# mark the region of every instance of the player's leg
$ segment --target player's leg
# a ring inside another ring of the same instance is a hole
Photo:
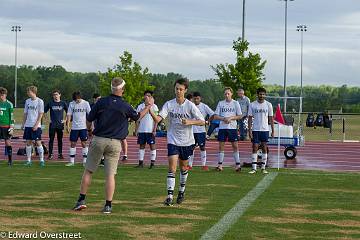
[[[195,149],[197,148],[198,144],[197,137],[197,133],[194,133],[195,144],[191,147],[193,148],[192,154],[189,158],[188,163],[188,170],[192,170],[193,163],[194,159]]]
[[[168,165],[167,184],[167,197],[165,201],[164,202],[165,205],[171,206],[173,203],[173,199],[175,184],[175,177],[177,165],[177,160],[178,162],[180,152],[179,151],[179,147],[176,146],[171,144],[168,144]]]
[[[49,149],[48,160],[52,160],[53,158],[53,146],[55,137],[56,129],[51,127],[51,123],[49,126]]]
[[[121,141],[121,147],[123,152],[123,156],[122,161],[127,161],[128,157],[128,144],[126,138],[122,140]]]
[[[154,140],[153,144],[149,144],[150,146],[150,158],[151,162],[149,168],[150,169],[151,169],[155,166],[156,156],[157,154],[155,141]],[[154,138],[155,140],[155,137]]]
[[[233,158],[235,162],[236,168],[235,166],[235,170],[238,172],[241,171],[240,157],[239,155],[238,144],[239,136],[238,138],[238,133],[236,129],[232,129],[228,130],[228,138],[229,142],[231,142],[233,153]]]
[[[8,158],[8,165],[11,166],[12,164],[12,147],[10,139],[5,139],[5,145],[6,151]]]
[[[253,131],[252,134],[252,154],[251,158],[252,162],[252,170],[248,173],[252,174],[256,173],[257,169],[257,159],[258,157],[257,152],[259,147],[260,141],[259,136],[259,132],[257,131]]]
[[[261,132],[261,137],[260,137],[262,149],[262,166],[261,164],[262,173],[266,174],[269,172],[267,171],[266,170],[266,166],[268,158],[267,145],[268,140],[269,136],[269,132],[267,131],[263,131],[265,132]]]
[[[206,165],[207,160],[206,145],[206,133],[204,132],[205,133],[200,133],[199,138],[199,144],[201,160],[202,170],[207,171],[208,171],[208,167]]]
[[[193,152],[193,146],[188,146],[186,147],[181,147],[180,152],[179,158],[180,176],[180,181],[179,190],[176,202],[178,203],[176,204],[180,204],[184,201],[185,197],[185,189],[188,176],[188,161],[189,157]]]
[[[62,152],[63,144],[63,129],[61,128],[60,128],[56,129],[56,130],[58,145],[58,159],[64,159]]]
[[[79,130],[71,130],[70,135],[70,148],[69,152],[70,162],[65,165],[67,166],[74,166],[76,153],[76,144],[79,137]]]
[[[26,141],[26,145],[25,149],[26,149],[27,162],[24,164],[27,166],[31,166],[32,147],[32,128],[28,127],[25,127],[23,137]]]
[[[218,134],[219,150],[218,161],[218,165],[216,169],[218,171],[222,171],[223,169],[222,165],[224,160],[224,149],[226,138],[226,130],[224,129],[220,129]]]
[[[80,137],[82,149],[83,164],[84,166],[87,160],[88,150],[87,142],[88,138],[88,134],[86,129],[82,129],[81,131],[80,129]]]
[[[145,151],[146,143],[146,134],[144,133],[138,133],[138,137],[137,142],[139,145],[138,164],[136,167],[137,168],[143,168],[144,164],[144,158],[146,150]]]

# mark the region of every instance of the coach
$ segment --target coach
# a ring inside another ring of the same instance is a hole
[[[105,190],[106,203],[102,211],[104,213],[111,213],[112,209],[111,204],[115,188],[115,176],[117,172],[117,168],[121,150],[121,140],[126,138],[128,134],[128,120],[129,118],[136,121],[144,116],[149,110],[152,105],[146,106],[139,114],[126,102],[122,98],[125,86],[125,81],[117,76],[116,78],[112,79],[111,86],[112,95],[99,99],[93,107],[87,118],[87,127],[89,132],[92,133],[92,126],[91,122],[96,121],[97,123],[93,133],[94,136],[89,147],[88,157],[82,179],[79,198],[73,210],[79,211],[86,208],[85,199],[88,188],[90,185],[92,175],[96,170],[103,155],[105,159],[106,188]]]

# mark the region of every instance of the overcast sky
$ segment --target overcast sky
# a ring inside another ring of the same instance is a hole
[[[115,64],[119,55],[125,50],[129,50],[142,66],[146,66],[154,73],[178,72],[192,79],[206,79],[215,77],[210,65],[235,62],[232,41],[241,35],[242,15],[242,0],[106,0],[99,1],[85,0],[0,0],[0,64],[14,64],[14,50],[15,34],[10,31],[12,25],[21,25],[23,30],[18,37],[19,50],[18,55],[19,64],[52,66],[61,65],[70,71],[91,72],[104,71]],[[322,84],[360,86],[360,0],[297,0],[288,3],[288,85],[300,85],[300,33],[295,30],[298,24],[306,24],[310,30],[304,34],[304,85]],[[284,2],[277,0],[246,0],[246,38],[250,43],[251,51],[260,53],[267,62],[265,71],[266,83],[283,84],[284,52]]]

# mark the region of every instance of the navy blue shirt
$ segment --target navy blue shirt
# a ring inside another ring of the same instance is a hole
[[[96,125],[93,133],[95,136],[114,139],[119,139],[121,140],[126,138],[128,134],[128,119],[136,121],[139,119],[140,115],[135,111],[131,105],[124,101],[122,97],[114,95],[111,95],[107,97],[100,98],[92,108],[88,116],[87,115],[87,120],[90,122],[96,121]]]
[[[47,104],[44,109],[45,114],[46,113],[50,110],[50,120],[51,118],[50,128],[63,128],[63,122],[62,122],[64,118],[64,112],[67,113],[68,109],[68,107],[66,103],[64,101],[56,102],[52,100],[51,102],[47,103]]]

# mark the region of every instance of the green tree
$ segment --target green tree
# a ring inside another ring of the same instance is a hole
[[[244,89],[247,95],[251,100],[255,99],[256,93],[256,89],[261,86],[264,78],[263,70],[267,61],[262,61],[260,56],[258,53],[254,54],[248,51],[249,43],[245,40],[244,42],[240,37],[235,41],[233,41],[233,49],[236,53],[236,64],[230,64],[229,63],[223,64],[217,64],[216,67],[212,66],[211,67],[215,72],[223,86],[232,87],[235,91],[240,87]]]
[[[111,70],[110,67],[106,73],[100,73],[100,78],[99,87],[101,95],[108,95],[111,89],[110,88],[111,80],[115,77],[119,77],[123,78],[126,82],[124,97],[127,102],[134,106],[138,104],[142,100],[143,96],[143,92],[146,90],[152,90],[155,88],[149,84],[150,74],[148,68],[142,68],[139,63],[133,61],[132,54],[126,51],[125,50],[123,54],[120,58],[120,63],[114,66]]]

